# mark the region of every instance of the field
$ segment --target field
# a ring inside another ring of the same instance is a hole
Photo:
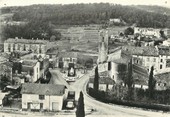
[[[100,25],[98,26],[81,26],[60,28],[56,29],[56,30],[60,32],[62,36],[62,40],[59,42],[57,42],[59,47],[63,49],[65,49],[64,48],[68,50],[68,47],[71,50],[85,52],[93,53],[97,53],[98,51],[99,35],[101,30]],[[116,27],[112,27],[108,28],[109,36],[112,35],[118,35],[119,33],[124,31],[127,27],[123,26],[123,27],[114,26]],[[117,44],[113,44],[115,45],[111,45],[111,48],[113,48],[117,47]],[[101,31],[105,31],[104,29]],[[70,41],[65,41],[68,40]]]

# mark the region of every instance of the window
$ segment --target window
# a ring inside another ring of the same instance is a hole
[[[156,62],[156,58],[153,58],[153,62]]]
[[[160,65],[160,69],[162,69],[162,65]]]
[[[160,86],[160,83],[158,83],[158,86]]]
[[[164,86],[166,86],[166,83],[164,83]]]
[[[46,99],[45,98],[45,95],[39,95],[39,99],[42,100]]]
[[[109,62],[108,65],[108,70],[111,70],[111,62]]]
[[[49,58],[52,58],[52,55],[50,55]]]
[[[24,44],[23,49],[23,51],[26,51],[26,46]]]
[[[163,62],[163,59],[161,59],[161,62]]]

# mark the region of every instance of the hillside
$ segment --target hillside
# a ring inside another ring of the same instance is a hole
[[[3,12],[7,13],[11,12],[14,13],[12,19],[16,21],[36,21],[51,22],[52,24],[59,25],[78,25],[99,24],[106,24],[109,19],[112,18],[119,18],[126,22],[129,26],[135,23],[139,26],[144,27],[152,27],[159,28],[170,27],[170,16],[163,15],[161,11],[157,11],[156,12],[157,7],[153,8],[155,11],[153,12],[146,10],[141,6],[127,6],[117,5],[106,3],[95,3],[93,4],[79,4],[59,5],[34,5],[23,7],[11,7],[3,8],[2,10],[2,14]],[[169,14],[168,10],[165,9],[167,12]],[[148,8],[149,10],[149,5]]]
[[[161,14],[165,14],[170,16],[170,8],[163,7],[159,6],[154,6],[142,5],[139,5],[135,6],[131,6],[137,8],[138,9],[150,12],[153,12]]]

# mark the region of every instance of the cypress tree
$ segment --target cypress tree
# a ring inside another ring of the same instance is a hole
[[[153,77],[153,73],[154,67],[152,65],[150,72],[148,84],[149,92],[149,97],[152,98],[153,96],[153,91],[155,86],[155,82]]]
[[[82,91],[80,93],[79,101],[78,99],[78,104],[76,112],[76,117],[85,117],[84,104],[84,99]]]
[[[97,91],[98,91],[99,85],[99,79],[98,66],[95,68],[95,72],[94,85],[94,90]]]

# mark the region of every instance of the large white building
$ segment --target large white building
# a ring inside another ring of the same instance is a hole
[[[159,38],[160,36],[161,38],[160,31],[163,31],[166,36],[169,36],[169,30],[167,29],[163,29],[149,28],[144,28],[138,27],[134,27],[134,34],[138,34],[136,33],[141,34],[147,36],[154,36]]]
[[[26,83],[22,85],[22,91],[21,89],[22,99],[22,109],[25,110],[33,110],[42,111],[44,110],[49,111],[58,111],[62,110],[63,104],[63,102],[66,97],[65,98],[66,91],[66,87],[64,85],[46,84],[28,83]]]
[[[13,39],[14,38],[11,38],[7,39],[4,43],[4,52],[10,53],[11,52],[30,52],[38,54],[45,54],[47,50],[47,45],[48,41],[44,40],[40,40],[36,39],[38,40],[30,39],[21,39],[17,38]]]
[[[150,69],[153,65],[154,69],[154,73],[157,74],[168,72],[170,72],[170,52],[168,47],[161,46],[157,47],[158,46],[154,47],[149,46],[147,47],[142,47],[138,49],[141,49],[141,52],[135,53],[135,50],[139,48],[133,47],[126,47],[127,51],[129,51],[129,52],[134,50],[134,52],[132,54],[133,60],[133,64],[136,64],[141,66],[146,67],[146,70],[147,68],[149,72],[150,70]]]

